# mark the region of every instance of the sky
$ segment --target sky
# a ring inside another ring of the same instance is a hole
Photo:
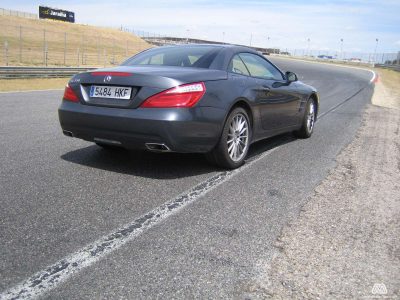
[[[129,29],[183,37],[197,38],[263,47],[278,47],[283,50],[303,49],[318,50],[328,52],[340,51],[343,46],[343,52],[353,52],[374,53],[376,45],[378,53],[400,51],[400,0],[339,0],[335,1],[317,0],[296,1],[282,0],[219,0],[148,0],[144,1],[110,0],[106,1],[98,0],[62,0],[20,1],[0,0],[0,7],[4,8],[37,13],[39,4],[74,11],[76,16],[76,22],[85,24],[118,27],[122,26]]]

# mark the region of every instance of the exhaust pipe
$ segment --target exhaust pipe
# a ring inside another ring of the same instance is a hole
[[[71,131],[63,130],[63,134],[66,136],[71,137],[73,137],[73,133]]]
[[[164,144],[156,143],[146,143],[145,145],[147,149],[153,152],[169,152],[171,151],[169,147]]]
[[[94,137],[94,142],[102,144],[110,145],[121,146],[121,142],[119,141],[107,139],[100,138]]]

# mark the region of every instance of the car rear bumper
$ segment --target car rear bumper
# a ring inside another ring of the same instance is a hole
[[[71,133],[71,136],[90,141],[104,141],[117,144],[129,149],[146,149],[146,143],[165,144],[172,152],[191,152],[204,153],[213,149],[220,136],[225,116],[225,110],[211,107],[177,108],[170,109],[148,108],[127,109],[92,106],[63,101],[58,111],[60,123],[64,132]]]

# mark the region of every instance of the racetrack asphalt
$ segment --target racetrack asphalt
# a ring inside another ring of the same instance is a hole
[[[251,151],[251,163],[220,184],[180,210],[146,230],[116,250],[70,276],[67,280],[41,296],[51,298],[87,299],[98,298],[222,298],[243,297],[246,285],[259,272],[259,268],[275,254],[273,243],[286,223],[296,217],[315,187],[335,164],[335,158],[342,148],[352,140],[360,124],[362,112],[372,96],[371,71],[274,58],[274,62],[283,69],[296,72],[301,80],[319,89],[321,100],[320,114],[325,114],[317,123],[313,137],[307,140],[294,139],[288,134],[253,144]],[[5,297],[5,292],[37,273],[150,211],[221,172],[221,170],[207,164],[202,155],[158,154],[122,150],[111,153],[85,141],[63,137],[58,123],[57,110],[63,91],[0,93],[0,146],[0,195],[1,199],[0,222],[0,295]],[[343,102],[342,106],[330,110]]]

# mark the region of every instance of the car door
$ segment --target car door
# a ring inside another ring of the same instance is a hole
[[[295,85],[288,83],[281,72],[269,62],[261,56],[251,53],[240,53],[239,55],[246,66],[254,83],[254,88],[257,92],[255,101],[259,107],[261,124],[264,131],[276,130],[295,125],[298,121],[301,96],[296,91]]]

